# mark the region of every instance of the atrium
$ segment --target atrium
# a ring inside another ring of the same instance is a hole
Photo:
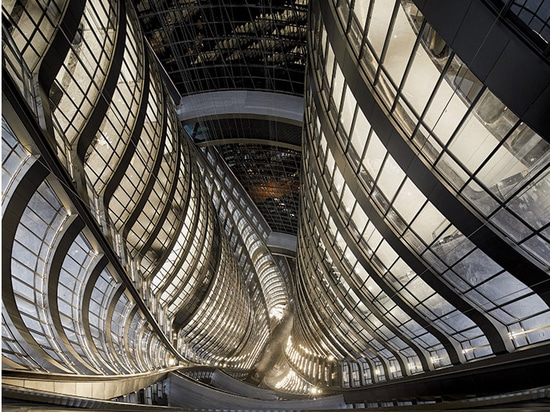
[[[341,409],[422,410],[544,408],[550,400],[550,2],[540,0],[7,0],[2,2],[2,408],[20,411],[38,407],[134,410],[328,410]]]

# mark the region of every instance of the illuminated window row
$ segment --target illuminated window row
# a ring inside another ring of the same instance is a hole
[[[179,157],[180,148],[177,131],[177,123],[175,123],[175,112],[169,110],[168,113],[174,113],[172,116],[167,116],[166,121],[166,129],[164,137],[164,146],[162,156],[162,160],[155,178],[152,189],[146,203],[140,213],[127,236],[127,241],[129,248],[135,251],[129,253],[134,257],[147,243],[151,241],[151,237],[157,226],[160,225],[168,227],[167,221],[173,226],[175,223],[174,218],[170,219],[165,214],[165,210],[171,201],[170,208],[182,202],[181,195],[172,200],[171,196],[173,185],[180,182],[176,177],[176,170],[182,175],[182,170],[178,168],[177,163],[184,160]],[[170,235],[163,230],[157,233],[158,240],[156,241],[161,244],[170,244]],[[163,221],[160,220],[164,217]]]
[[[329,285],[323,286],[328,290],[336,287],[342,290],[350,306],[358,309],[355,316],[359,316],[366,320],[372,315],[393,323],[404,335],[414,339],[419,339],[416,343],[430,351],[441,351],[441,346],[433,336],[429,334],[399,308],[381,289],[362,266],[348,247],[339,243],[340,236],[335,236],[336,230],[331,215],[327,209],[327,203],[323,200],[318,190],[312,197],[317,200],[312,207],[306,197],[305,218],[316,210],[320,217],[310,217],[311,224],[304,228],[306,234],[310,230],[306,227],[313,227],[314,236],[306,235],[315,243],[315,247],[311,246],[308,249],[317,250],[322,254],[319,258],[311,257],[311,261],[327,262],[327,268],[323,270],[330,276],[336,277],[334,286]],[[358,304],[359,299],[351,289],[347,282],[352,282],[356,285],[353,289],[362,288],[360,292],[361,300],[374,303],[374,309],[377,314],[372,314],[368,311],[365,313]],[[313,192],[317,186],[314,175],[310,172],[306,177],[309,181],[307,185]],[[328,250],[334,250],[333,255],[338,263],[338,267],[334,267],[333,259],[327,252],[328,239],[334,245]],[[321,229],[321,222],[324,222],[325,241],[321,240],[317,232],[317,228]],[[347,273],[351,273],[356,276],[348,279]],[[433,347],[435,343],[437,349]]]
[[[31,73],[35,71],[47,49],[60,23],[63,13],[68,2],[64,0],[50,0],[39,3],[26,4],[24,7],[15,3],[2,3],[3,14],[8,18],[7,30],[9,30],[11,39],[15,45],[18,55],[8,57],[16,61],[23,60]]]
[[[51,88],[49,95],[49,101],[53,116],[55,137],[59,148],[58,153],[63,164],[71,171],[71,162],[75,160],[71,151],[71,147],[76,141],[102,95],[103,86],[106,80],[115,48],[117,26],[120,12],[114,3],[106,1],[97,1],[93,4],[87,3],[81,20],[74,38],[71,42],[71,47]]]
[[[202,192],[198,194],[197,199],[191,198],[192,205],[188,210],[182,232],[186,232],[187,240],[185,249],[180,250],[180,255],[181,263],[172,269],[177,269],[177,273],[175,277],[171,277],[169,281],[164,280],[165,286],[162,290],[162,294],[158,293],[160,303],[164,306],[175,297],[181,293],[185,293],[183,299],[188,297],[198,280],[193,274],[194,264],[198,259],[200,255],[199,248],[203,246],[204,236],[206,235],[207,221],[206,217],[208,208],[204,207],[204,201]],[[183,291],[179,290],[184,284],[185,287]],[[196,188],[196,184],[192,184],[192,189]],[[191,232],[193,237],[189,239]],[[174,311],[173,307],[168,310]],[[206,246],[210,247],[210,243]]]
[[[109,214],[116,229],[120,231],[126,223],[142,196],[149,196],[145,191],[149,179],[157,177],[153,173],[154,166],[157,156],[163,156],[159,151],[159,146],[166,137],[161,135],[163,122],[158,120],[163,118],[163,95],[160,83],[160,74],[154,69],[155,65],[150,65],[150,71],[149,88],[148,99],[146,103],[145,118],[138,138],[132,151],[133,155],[128,164],[120,166],[125,167],[125,172],[108,204]]]
[[[207,159],[216,171],[220,184],[212,186],[221,188],[221,194],[225,199],[220,208],[227,209],[226,216],[233,222],[231,226],[238,229],[238,235],[242,240],[244,248],[249,255],[259,280],[270,316],[281,313],[288,301],[286,287],[280,271],[264,243],[267,236],[267,229],[258,222],[258,210],[252,210],[250,205],[243,200],[244,193],[239,193],[226,172],[220,166],[220,159],[214,157],[212,153],[208,152]]]
[[[182,226],[175,244],[170,252],[170,254],[162,266],[154,275],[151,283],[153,295],[157,295],[167,289],[170,283],[175,279],[180,282],[185,274],[185,272],[180,273],[179,268],[188,256],[184,252],[194,233],[192,230],[199,221],[198,214],[196,194],[196,185],[193,179],[190,183],[190,187],[192,195],[188,199]]]
[[[548,205],[546,197],[539,195],[550,187],[549,167],[550,161],[550,146],[506,107],[468,69],[427,22],[411,1],[383,4],[360,2],[351,13],[344,5],[341,10],[346,25],[348,17],[351,27],[359,27],[356,34],[352,28],[347,39],[361,57],[357,60],[406,136],[418,148],[425,161],[435,167],[463,200],[473,206],[497,228],[515,241],[535,258],[548,265],[550,253],[548,221],[541,218]],[[349,89],[341,83],[334,85],[335,107],[337,111],[344,88],[349,95]],[[330,48],[320,45],[331,57],[333,53]],[[392,26],[391,33],[387,34],[388,25]],[[350,130],[345,128],[341,132],[345,134]],[[363,42],[363,31],[367,36]]]
[[[323,333],[323,325],[319,323],[317,316],[313,311],[316,306],[309,304],[309,298],[310,294],[305,288],[304,282],[300,281],[296,288],[296,294],[297,298],[295,299],[296,311],[300,316],[295,316],[295,325],[293,331],[293,337],[301,336],[296,342],[303,342],[310,348],[314,348],[318,354],[327,354],[328,357],[338,358],[346,356],[345,350],[340,346],[338,342],[333,340],[331,335]],[[301,261],[297,261],[300,266]]]
[[[187,213],[189,194],[191,190],[191,177],[189,171],[185,166],[188,163],[184,153],[180,153],[179,160],[179,173],[175,176],[173,196],[169,200],[168,209],[164,216],[164,220],[157,223],[162,225],[158,230],[157,236],[150,242],[150,246],[145,252],[145,256],[141,261],[141,275],[145,278],[150,278],[152,273],[160,273],[170,270],[170,262],[175,261],[178,257],[178,252],[191,234],[181,230],[183,222],[182,214]],[[156,251],[171,250],[167,256]],[[132,231],[128,236],[132,236],[136,232]]]
[[[285,349],[285,354],[290,364],[311,382],[317,382],[329,384],[335,364],[333,362],[335,358],[325,358],[324,356],[313,353],[306,347],[296,343],[296,338],[293,339],[293,336],[289,336]]]
[[[384,333],[390,333],[377,321],[368,327],[366,323],[362,327],[351,314],[335,291],[335,286],[330,286],[324,277],[321,284],[326,283],[328,288],[324,290],[322,286],[314,286],[312,278],[306,286],[307,290],[316,291],[314,306],[317,310],[318,315],[327,325],[334,324],[330,328],[333,332],[338,344],[343,346],[348,355],[354,358],[369,356],[374,360],[379,358],[385,365],[392,362],[397,365],[392,372],[392,378],[398,377],[402,375],[401,367],[396,360],[397,356],[407,359],[400,362],[406,367],[410,364],[418,364],[418,357],[406,347],[395,348],[396,344],[395,336],[388,336],[389,343],[385,341]],[[381,339],[377,340],[372,338],[367,328],[379,335]]]
[[[358,231],[361,235],[360,242],[364,243],[371,266],[379,272],[381,279],[384,275],[385,282],[400,294],[406,293],[407,300],[418,309],[421,313],[448,333],[454,334],[459,331],[446,321],[440,321],[444,319],[452,319],[455,325],[462,324],[466,331],[474,325],[471,321],[458,312],[429,286],[403,261],[375,227],[370,223],[366,214],[360,213],[360,219],[354,223],[360,227]],[[334,239],[334,246],[339,250],[338,254],[344,256],[343,261],[347,261],[346,267],[351,268],[356,266],[357,258],[339,233],[333,220],[333,215],[329,213],[322,218],[328,222],[328,236]],[[350,198],[344,200],[345,204],[337,210],[344,214],[347,208],[352,209],[356,201],[350,193]],[[339,169],[335,167],[333,173],[340,178],[334,180],[333,184],[340,182],[342,187],[346,187],[343,178],[339,173]],[[470,331],[457,340],[462,341],[472,338],[472,331]],[[331,171],[325,171],[327,179],[331,180]],[[340,194],[337,189],[332,192],[339,198]],[[331,152],[327,151],[327,159],[332,159]],[[334,165],[334,160],[327,161],[327,165]],[[318,192],[318,203],[321,204],[321,196]],[[361,210],[361,205],[355,205],[356,210]],[[393,279],[387,276],[388,272],[393,274]],[[467,348],[469,343],[464,343]]]
[[[79,217],[70,212],[60,198],[67,199],[56,180],[52,177],[44,180],[33,193],[21,213],[21,219],[15,226],[14,238],[5,237],[3,241],[13,250],[10,268],[10,281],[5,286],[3,292],[3,337],[6,342],[7,356],[19,367],[56,372],[91,374],[120,373],[125,371],[142,372],[147,370],[143,362],[135,363],[135,367],[126,370],[129,358],[142,359],[141,348],[136,345],[137,339],[125,342],[125,338],[132,337],[129,327],[128,315],[131,311],[136,315],[135,305],[126,298],[124,292],[119,295],[125,299],[122,306],[113,307],[119,289],[111,274],[105,269],[97,275],[91,276],[102,261],[102,254],[93,247],[86,230],[80,230]],[[10,199],[4,192],[4,205],[10,205],[6,212],[12,213]],[[133,331],[137,334],[148,325],[141,321],[140,328]],[[22,188],[29,184],[25,175],[20,184]],[[156,338],[150,342],[157,346],[160,341]],[[165,349],[158,347],[158,351],[166,353]]]
[[[145,54],[142,42],[139,36],[139,30],[138,23],[131,17],[131,9],[127,15],[126,30],[126,35],[118,80],[109,106],[100,127],[90,145],[87,149],[84,158],[84,166],[89,185],[89,189],[93,194],[92,198],[102,195],[106,186],[119,166],[119,162],[131,143],[131,139],[138,116],[144,92],[144,84],[148,79],[144,78],[145,66],[144,58]]]
[[[98,262],[100,255],[93,248],[84,234],[80,232],[69,247],[58,276],[57,295],[57,308],[63,331],[69,343],[85,365],[95,371],[101,370],[101,365],[96,359],[89,343],[83,327],[85,323],[82,317],[83,293],[92,271]]]
[[[213,252],[214,245],[213,235],[214,231],[213,212],[205,198],[205,191],[195,178],[191,190],[193,194],[189,199],[189,203],[178,240],[160,271],[155,274],[152,283],[154,296],[162,309],[162,316],[172,317],[186,306],[199,304],[194,296],[198,288],[205,287],[210,283],[213,276],[213,268],[217,262],[208,262]]]
[[[226,281],[220,278],[220,273],[225,273],[227,277],[234,278],[236,274],[233,259],[227,256],[228,249],[225,242],[222,237],[220,248],[219,261],[207,262],[213,273],[209,276],[214,279],[211,289],[211,293],[207,296],[197,312],[184,328],[186,332],[186,339],[192,342],[201,342],[201,346],[200,350],[205,353],[216,353],[227,344],[226,339],[231,339],[231,336],[223,336],[227,332],[227,328],[234,328],[236,319],[234,317],[248,306],[247,299],[242,299],[238,305],[239,309],[227,307],[222,308],[219,304],[226,299],[228,295],[240,294],[238,282],[233,281],[232,287],[229,284],[222,286]],[[210,337],[206,343],[205,339],[208,331],[212,331],[213,325],[218,325],[220,329],[219,333],[214,337]],[[220,322],[225,313],[225,321]],[[245,330],[240,328],[240,334]],[[216,350],[212,350],[211,347],[216,347]],[[241,318],[239,322],[244,321]],[[231,316],[227,317],[230,312]]]
[[[102,270],[94,284],[90,297],[84,296],[88,303],[87,304],[89,310],[88,315],[88,326],[90,335],[95,349],[102,360],[103,372],[107,374],[121,373],[123,369],[115,359],[110,342],[107,338],[108,322],[108,312],[115,293],[119,289],[120,285],[111,274],[108,268]]]
[[[203,356],[210,354],[228,354],[238,347],[246,328],[250,311],[250,301],[245,291],[238,280],[238,274],[234,259],[229,253],[228,243],[222,239],[220,259],[214,275],[214,283],[209,294],[208,294],[196,313],[183,328],[187,340],[200,346],[199,352],[203,352]]]
[[[108,336],[115,350],[115,358],[125,372],[126,373],[139,373],[142,369],[140,368],[139,357],[136,352],[140,348],[138,343],[135,339],[131,339],[132,334],[139,333],[139,330],[131,330],[130,327],[133,315],[137,315],[134,311],[134,303],[125,293],[121,293],[116,301],[111,317],[110,328],[111,334]]]
[[[187,303],[192,300],[193,295],[200,286],[201,283],[205,285],[209,284],[214,274],[214,268],[217,262],[212,259],[217,254],[213,249],[216,247],[214,238],[215,234],[213,209],[204,207],[205,199],[202,199],[200,209],[199,222],[185,260],[179,271],[185,273],[185,280],[181,281],[173,294],[172,299],[167,302],[168,306],[168,316],[172,316],[175,312]],[[202,190],[201,197],[205,196]],[[162,296],[161,301],[166,298]],[[207,214],[202,212],[207,211]]]
[[[534,343],[542,335],[538,332],[547,327],[548,307],[532,290],[504,270],[458,231],[423,195],[387,151],[371,128],[345,83],[339,66],[336,62],[333,69],[329,66],[325,73],[334,70],[333,80],[325,79],[329,89],[348,90],[342,95],[338,93],[335,104],[329,99],[333,108],[335,133],[341,140],[340,144],[347,154],[350,162],[358,171],[359,176],[381,214],[402,234],[402,239],[423,256],[427,266],[442,272],[449,283],[459,285],[465,296],[476,305],[486,310],[500,322],[509,325],[510,333],[514,330],[530,333]],[[347,220],[346,212],[351,215],[350,221],[359,235],[362,229],[356,222],[366,222],[366,214],[359,208],[351,209],[353,196],[336,168],[334,177],[334,200],[343,204],[339,209]],[[388,270],[392,264],[394,270],[399,272],[391,281],[404,285],[413,273],[400,259],[381,263],[381,270]],[[328,165],[326,169],[329,173],[334,161],[327,147],[324,134],[320,131],[322,140],[318,149],[320,160]],[[382,244],[376,253],[377,257],[388,259],[390,255],[382,249]],[[530,302],[530,314],[520,309],[520,301]],[[528,342],[523,339],[512,341],[517,347]],[[334,56],[329,43],[326,47],[328,56]],[[478,266],[492,269],[480,272]],[[533,209],[534,215],[544,216]],[[521,324],[515,323],[513,319],[522,320]],[[317,119],[316,130],[321,127]],[[371,251],[376,250],[368,245]],[[496,283],[502,286],[495,288]],[[478,273],[472,278],[474,272]]]
[[[359,352],[359,348],[354,345],[351,340],[339,327],[343,325],[337,314],[340,308],[337,306],[341,304],[337,299],[332,300],[323,292],[318,284],[311,279],[306,279],[301,286],[304,292],[309,294],[309,304],[312,308],[312,317],[326,329],[332,331],[328,338],[334,345],[340,347],[339,351],[347,356],[356,356]]]
[[[208,151],[206,156],[211,165],[206,164],[202,166],[202,172],[221,220],[229,237],[230,244],[238,261],[238,266],[242,275],[246,277],[245,281],[252,298],[252,315],[255,319],[249,321],[254,325],[243,351],[248,354],[246,361],[246,365],[253,365],[258,356],[262,355],[262,350],[269,336],[268,321],[265,310],[265,300],[266,293],[264,289],[267,281],[273,293],[271,297],[273,307],[284,307],[286,300],[286,294],[282,294],[280,282],[280,273],[272,261],[260,264],[250,256],[257,253],[253,251],[265,250],[265,244],[259,239],[267,237],[267,230],[263,221],[258,219],[255,212],[243,199],[241,194],[233,180],[221,166],[212,152]],[[255,230],[251,230],[250,219]]]
[[[389,331],[385,325],[393,325],[402,334],[434,355],[444,353],[445,351],[435,337],[429,333],[408,315],[397,305],[390,298],[376,283],[368,274],[362,266],[360,262],[356,262],[355,266],[345,267],[341,270],[343,263],[333,259],[343,255],[337,250],[332,258],[327,249],[321,240],[316,227],[311,235],[306,228],[302,236],[307,236],[311,241],[316,243],[315,247],[310,245],[308,249],[319,251],[319,256],[310,256],[310,262],[326,262],[326,266],[316,265],[317,269],[312,272],[318,272],[323,280],[320,284],[328,293],[334,289],[338,289],[347,303],[348,308],[353,310],[354,315],[349,314],[347,321],[360,332],[364,331],[356,325],[358,319],[364,321],[366,325],[370,325],[371,331],[376,331],[380,328],[384,329],[386,336],[382,335],[380,340],[391,345],[396,344],[401,340],[396,337],[393,344],[390,338]],[[413,360],[414,367],[411,372],[422,368],[418,362]],[[335,279],[330,283],[325,280],[328,275]],[[349,277],[345,274],[348,270],[357,277]],[[301,238],[305,245],[311,243],[307,239]],[[314,207],[307,207],[306,211],[314,211]],[[403,350],[403,341],[398,344]],[[440,355],[436,358],[448,358]],[[347,308],[343,313],[349,313]],[[361,273],[361,278],[356,274]],[[306,216],[311,213],[306,212]]]

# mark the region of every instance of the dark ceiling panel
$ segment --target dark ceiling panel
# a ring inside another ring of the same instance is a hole
[[[163,1],[141,0],[136,2],[140,20],[146,36],[160,60],[182,95],[214,90],[235,89],[266,90],[302,95],[304,76],[307,14],[307,0],[290,1],[211,0]]]
[[[244,144],[219,145],[218,149],[233,172],[250,196],[273,230],[279,232],[296,235],[297,231],[297,214],[298,216],[301,153],[290,149],[266,145]]]

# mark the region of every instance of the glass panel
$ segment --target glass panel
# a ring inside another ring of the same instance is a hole
[[[368,30],[368,38],[374,49],[375,53],[379,56],[381,55],[388,27],[389,27],[393,9],[396,1],[375,1]],[[360,6],[358,9],[362,11],[363,10]],[[356,2],[356,4],[362,1]]]
[[[393,23],[392,31],[388,35],[389,40],[383,64],[395,84],[399,84],[404,73],[408,62],[412,53],[415,42],[417,36],[408,20],[403,8],[398,6],[397,15]]]
[[[509,203],[509,207],[514,211],[535,230],[539,229],[548,224],[548,216],[550,216],[550,168],[536,181],[531,184],[523,191],[521,195],[517,197]]]
[[[457,160],[471,172],[475,172],[478,168],[489,156],[496,146],[498,142],[494,137],[479,121],[471,112],[466,121],[461,127],[449,146],[448,150],[456,156]],[[491,186],[498,181],[498,170],[493,173],[488,173],[482,177],[488,186]]]
[[[354,7],[353,11],[361,27],[363,30],[367,19],[367,15],[370,5],[371,7],[371,2],[368,0],[363,0],[359,1],[356,1]]]
[[[432,203],[428,202],[424,207],[412,223],[411,227],[418,236],[428,244],[429,244],[439,236],[446,228],[448,224],[447,220]]]
[[[394,159],[390,156],[387,156],[386,161],[378,179],[377,184],[380,189],[387,199],[391,200],[395,194],[399,186],[405,177],[405,174]]]
[[[453,270],[463,279],[470,283],[474,287],[502,270],[502,267],[495,262],[479,249],[476,249],[453,267]]]
[[[340,114],[340,118],[341,124],[347,136],[351,135],[350,134],[352,121],[353,119],[356,103],[355,97],[353,95],[348,85],[346,85],[345,90],[346,90],[345,95],[344,101],[342,106]]]
[[[524,284],[520,282],[514,277],[508,273],[504,273],[478,286],[476,289],[491,301],[497,304],[501,304],[505,301],[511,301],[531,291]]]
[[[418,189],[411,180],[407,178],[405,181],[393,203],[393,207],[397,210],[402,218],[408,223],[411,221],[421,208],[426,201],[426,197]]]
[[[545,264],[548,265],[550,264],[550,245],[547,240],[544,239],[539,236],[533,236],[533,237],[524,242],[522,245],[527,250]]]
[[[457,84],[460,84],[461,78],[460,74],[464,71],[462,63],[456,55],[446,73],[445,79],[438,88],[432,100],[424,117],[424,120],[429,128],[433,130],[439,141],[445,144],[452,135],[465,114],[469,104],[466,104],[462,97],[456,90]]]

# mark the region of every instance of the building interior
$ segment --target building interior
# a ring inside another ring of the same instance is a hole
[[[368,410],[550,410],[550,2],[543,0],[57,0],[6,0],[2,1],[2,406],[6,411],[123,410],[292,411],[351,409]]]

